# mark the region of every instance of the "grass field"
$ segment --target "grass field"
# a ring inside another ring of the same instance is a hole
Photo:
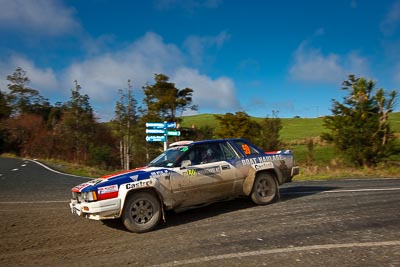
[[[311,179],[339,177],[381,176],[387,177],[394,176],[398,176],[398,166],[385,166],[374,169],[357,169],[347,168],[340,164],[340,160],[331,145],[320,142],[316,142],[312,153],[314,160],[311,165],[308,159],[309,152],[306,145],[306,140],[313,138],[317,139],[326,130],[323,124],[323,118],[282,118],[282,129],[280,133],[283,144],[282,149],[288,149],[292,150],[298,163],[302,167],[302,171],[298,179]],[[198,115],[184,117],[181,127],[190,127],[193,125],[200,127],[208,125],[215,129],[219,127],[219,125],[213,114],[202,114]],[[390,114],[389,119],[391,126],[397,137],[400,137],[400,112]],[[389,159],[395,161],[400,161],[400,155],[394,155]],[[253,118],[260,121],[263,118]]]
[[[316,137],[320,136],[322,132],[326,131],[323,125],[323,118],[281,118],[282,122],[281,139],[284,142],[299,140],[303,140],[312,137]],[[207,125],[217,129],[220,125],[213,114],[201,114],[199,115],[187,116],[183,117],[182,127],[191,127],[192,125],[196,125],[196,127],[202,127]],[[400,112],[390,114],[389,118],[391,125],[392,129],[395,133],[400,134]],[[261,118],[253,118],[256,120],[261,120]]]

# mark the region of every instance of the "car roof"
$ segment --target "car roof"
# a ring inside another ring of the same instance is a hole
[[[190,144],[194,144],[211,143],[225,141],[243,141],[247,143],[249,143],[246,139],[240,138],[228,138],[224,139],[215,139],[203,140],[195,141],[191,141]]]

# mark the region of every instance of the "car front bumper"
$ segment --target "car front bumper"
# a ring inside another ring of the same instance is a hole
[[[121,201],[118,197],[113,199],[110,199],[92,202],[82,202],[80,203],[76,200],[72,198],[69,204],[71,211],[71,213],[79,216],[94,220],[113,219],[120,217]]]

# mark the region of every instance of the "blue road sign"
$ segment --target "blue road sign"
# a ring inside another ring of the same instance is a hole
[[[176,123],[174,122],[168,122],[167,124],[167,128],[176,128]]]
[[[146,133],[151,134],[165,134],[165,129],[146,129]]]
[[[146,122],[146,127],[159,128],[165,128],[165,124],[160,122],[148,122],[147,124]]]
[[[146,141],[149,142],[166,142],[166,137],[164,136],[146,136]]]

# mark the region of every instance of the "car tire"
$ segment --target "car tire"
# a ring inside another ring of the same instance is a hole
[[[130,231],[136,233],[142,233],[147,232],[153,229],[158,223],[160,219],[161,215],[161,207],[159,199],[151,192],[138,192],[130,195],[126,201],[124,207],[122,215],[122,220],[125,227]]]
[[[271,174],[267,173],[262,173],[257,175],[255,180],[253,186],[251,194],[251,198],[254,203],[260,205],[265,205],[270,203],[277,197],[278,193],[278,186],[276,180]]]

